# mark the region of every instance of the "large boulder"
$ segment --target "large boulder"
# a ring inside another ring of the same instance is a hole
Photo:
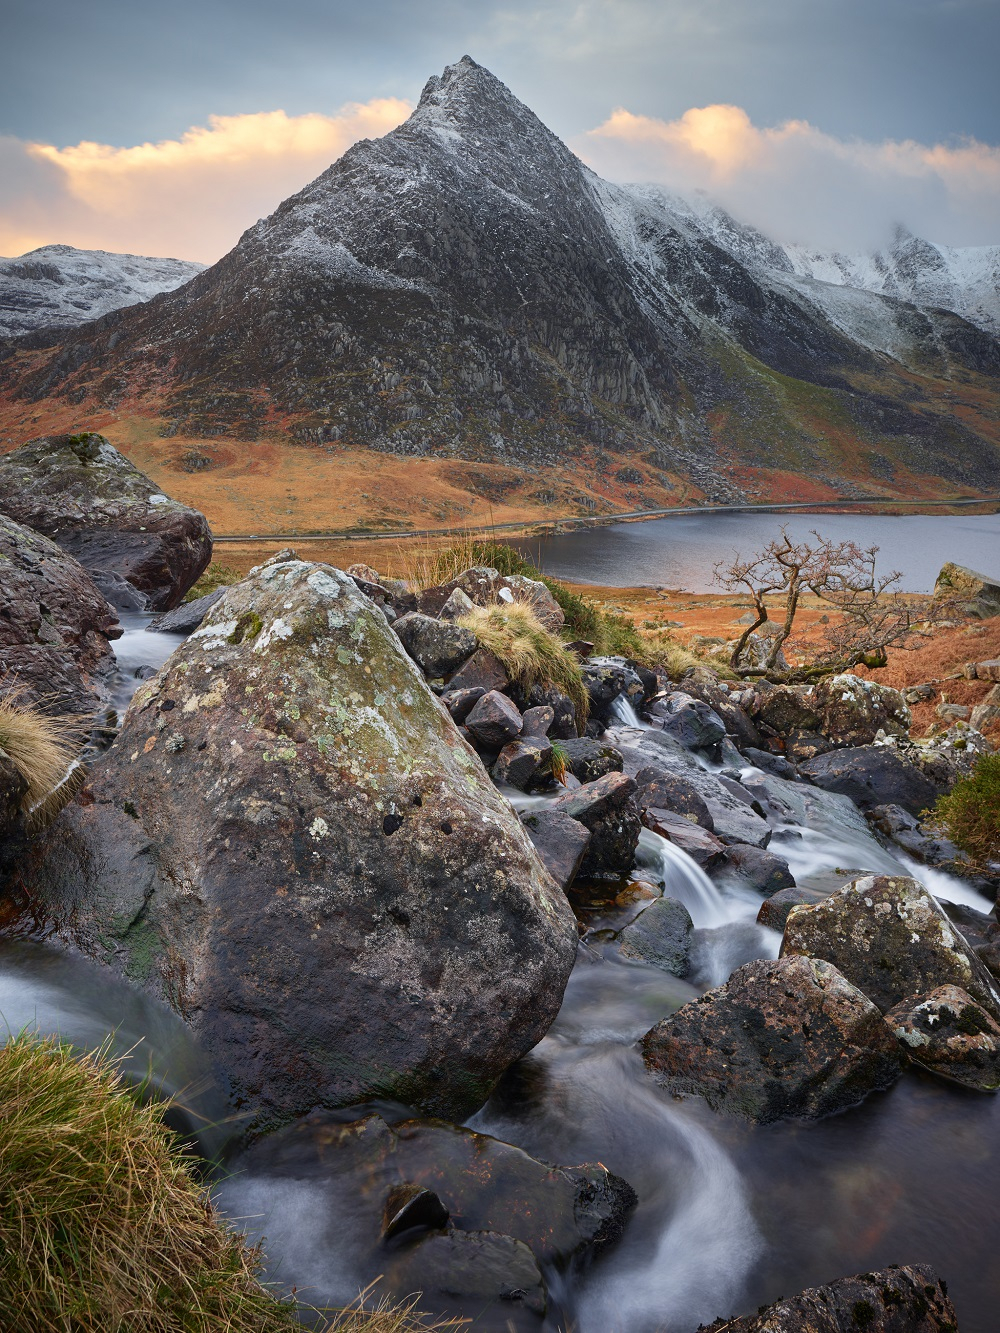
[[[105,701],[116,663],[110,641],[122,633],[116,616],[80,563],[50,539],[0,514],[0,583],[2,598],[0,621],[0,677],[6,689],[13,681],[21,686],[26,700],[52,713],[92,714]]]
[[[906,1000],[948,984],[966,991],[994,1017],[1000,1019],[1000,998],[993,978],[929,892],[918,881],[902,876],[866,876],[829,895],[821,904],[793,908],[786,922],[781,955],[823,959],[834,965],[884,1013]]]
[[[756,1314],[720,1320],[703,1327],[697,1333],[958,1333],[957,1316],[944,1284],[928,1265],[895,1266],[838,1280],[762,1307]]]
[[[916,764],[911,762],[892,746],[872,745],[836,750],[802,761],[798,769],[823,789],[848,796],[863,810],[885,805],[897,805],[915,816],[933,805],[942,789]]]
[[[212,537],[204,515],[165,496],[157,485],[135,467],[100,434],[89,433],[41,438],[0,457],[0,512],[51,537],[96,576],[119,575],[145,595],[151,609],[166,610],[176,607],[212,559]]]
[[[556,799],[550,808],[569,816],[585,826],[592,834],[579,873],[585,876],[621,876],[630,872],[642,824],[635,801],[636,782],[622,773],[612,772]]]
[[[887,735],[908,736],[911,720],[910,711],[902,695],[898,690],[846,672],[823,680],[811,688],[811,705],[819,717],[819,732],[838,746],[852,747],[871,744],[881,730]]]
[[[1000,578],[981,574],[967,567],[948,562],[941,568],[935,584],[934,597],[939,600],[954,601],[965,614],[985,619],[1000,615]]]
[[[166,1000],[187,1020],[258,1126],[275,1125],[316,1106],[335,1107],[381,1096],[436,1113],[462,1117],[485,1100],[503,1070],[541,1038],[557,1012],[574,957],[577,934],[571,910],[538,859],[526,833],[374,605],[339,570],[291,559],[274,562],[228,590],[196,632],[135,696],[116,743],[75,805],[68,808],[22,867],[33,910],[59,934]]]
[[[985,1091],[996,1091],[1000,1085],[1000,1024],[962,989],[950,984],[901,1002],[887,1013],[885,1020],[896,1037],[904,1044],[913,1060],[931,1071],[970,1087]]]
[[[898,1045],[875,1006],[832,965],[817,959],[787,957],[750,962],[739,968],[724,985],[687,1004],[654,1027],[643,1039],[644,1062],[657,1081],[674,1094],[701,1094],[713,1109],[760,1124],[793,1117],[817,1117],[845,1109],[874,1090],[888,1087],[902,1070]]]

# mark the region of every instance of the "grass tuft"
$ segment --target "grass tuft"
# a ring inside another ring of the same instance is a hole
[[[74,795],[86,773],[79,759],[81,748],[78,718],[52,718],[24,701],[16,687],[0,698],[0,745],[28,785],[21,805],[29,830],[36,831],[48,824]]]
[[[183,599],[185,603],[191,602],[209,594],[222,587],[228,587],[240,581],[246,576],[235,568],[213,561],[187,593]]]
[[[475,608],[459,620],[459,624],[473,631],[483,645],[502,662],[511,680],[526,690],[537,684],[555,686],[571,699],[575,707],[578,730],[582,732],[589,712],[589,700],[579,664],[557,636],[545,629],[532,608],[522,601]]]

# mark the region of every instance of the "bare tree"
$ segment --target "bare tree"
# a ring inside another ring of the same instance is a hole
[[[872,669],[886,665],[889,646],[903,646],[916,635],[915,623],[928,619],[928,601],[906,600],[899,589],[900,574],[897,570],[885,575],[876,574],[877,545],[865,549],[852,542],[833,542],[813,530],[810,541],[794,542],[783,527],[779,536],[747,560],[737,556],[731,563],[719,562],[714,566],[715,580],[729,591],[741,590],[750,594],[757,617],[743,632],[732,651],[730,663],[740,676],[802,681],[864,665]],[[825,628],[825,645],[806,666],[784,668],[781,649],[792,633],[803,596],[809,592],[826,603],[837,618]],[[765,654],[759,663],[749,664],[746,654],[751,637],[768,624],[774,625]],[[783,615],[780,623],[771,622],[767,599],[777,599]]]

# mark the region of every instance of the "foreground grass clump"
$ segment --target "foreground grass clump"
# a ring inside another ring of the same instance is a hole
[[[938,800],[934,814],[953,842],[979,865],[1000,861],[1000,752],[979,757],[971,776],[958,780],[951,792]]]
[[[53,718],[24,702],[15,688],[0,699],[0,745],[28,785],[21,804],[29,826],[33,830],[46,825],[72,797],[77,787],[76,777],[83,778],[83,770],[78,761],[80,748],[75,719]]]
[[[98,1056],[74,1057],[64,1045],[21,1035],[0,1050],[0,1328],[36,1333],[260,1333],[299,1328],[292,1306],[278,1301],[257,1282],[258,1254],[222,1224],[184,1164],[157,1106],[139,1107],[115,1071]]]
[[[559,638],[543,627],[533,609],[528,604],[516,602],[485,607],[476,607],[457,622],[475,633],[481,643],[502,662],[511,680],[527,690],[536,684],[553,684],[571,699],[575,707],[578,726],[581,731],[586,722],[589,710],[589,699],[579,664]]]

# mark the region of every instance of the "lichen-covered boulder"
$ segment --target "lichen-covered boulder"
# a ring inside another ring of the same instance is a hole
[[[993,978],[929,892],[916,880],[902,876],[865,876],[835,892],[813,907],[795,907],[787,918],[782,947],[782,956],[799,955],[831,962],[884,1013],[905,1000],[949,984],[965,990],[994,1017],[1000,1019],[1000,998]]]
[[[442,677],[452,672],[472,655],[478,646],[478,640],[473,632],[460,626],[417,612],[410,612],[393,621],[393,628],[408,653],[430,678]]]
[[[783,1298],[752,1315],[716,1320],[711,1326],[703,1326],[697,1333],[958,1333],[957,1316],[945,1285],[928,1265],[893,1266],[805,1290],[792,1298]]]
[[[726,984],[689,1003],[655,1026],[643,1040],[643,1059],[656,1080],[673,1093],[701,1094],[713,1109],[760,1124],[793,1117],[819,1117],[857,1103],[871,1091],[889,1086],[901,1071],[901,1054],[877,1008],[831,964],[810,958],[785,957],[751,962],[737,969]]]
[[[93,713],[105,699],[116,662],[110,641],[122,635],[119,621],[85,569],[52,540],[0,514],[0,677],[7,688],[14,681],[22,687],[26,700],[52,713]]]
[[[818,731],[839,746],[860,746],[872,743],[880,730],[889,735],[908,736],[911,720],[910,711],[901,693],[893,688],[845,672],[821,681],[811,688],[810,703],[820,719]]]
[[[93,573],[119,575],[146,595],[150,608],[165,611],[177,605],[211,560],[212,538],[205,516],[165,495],[99,433],[43,437],[0,457],[0,510],[18,521],[49,536]]]
[[[934,599],[956,602],[958,608],[965,614],[985,619],[1000,615],[1000,578],[982,574],[967,567],[948,562],[940,570],[934,588]]]
[[[117,741],[76,804],[68,808],[23,865],[22,880],[36,913],[51,920],[56,931],[165,999],[186,1019],[259,1126],[275,1125],[315,1106],[337,1107],[380,1095],[436,1113],[462,1117],[484,1100],[505,1068],[539,1040],[556,1014],[575,954],[576,928],[569,906],[544,869],[518,820],[396,639],[381,613],[340,570],[291,559],[269,564],[225,593],[200,628],[134,697]]]
[[[1000,1086],[1000,1024],[962,988],[946,984],[926,994],[907,999],[886,1013],[885,1021],[914,1061],[933,1072],[973,1088],[985,1091],[996,1091]]]

